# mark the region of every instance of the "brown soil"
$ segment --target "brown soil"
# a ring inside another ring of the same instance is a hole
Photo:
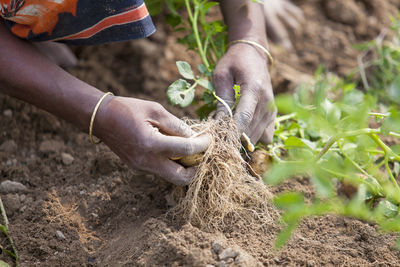
[[[326,216],[308,219],[303,222],[288,245],[277,253],[271,247],[279,228],[276,224],[254,229],[240,222],[226,232],[208,233],[190,225],[180,225],[163,216],[168,209],[167,197],[171,191],[171,186],[162,180],[151,175],[137,174],[130,170],[103,145],[91,146],[86,133],[81,133],[70,125],[32,106],[0,95],[0,144],[12,140],[16,143],[0,148],[0,181],[11,180],[27,185],[27,191],[23,193],[2,195],[9,217],[11,234],[14,239],[21,258],[21,266],[204,266],[211,264],[218,266],[228,266],[233,259],[222,263],[215,253],[215,244],[220,243],[224,249],[230,247],[241,255],[236,257],[236,266],[255,266],[259,265],[288,266],[400,266],[400,253],[393,249],[395,236],[379,233],[375,226],[356,220],[332,216]],[[312,74],[320,64],[331,70],[343,75],[357,65],[357,52],[351,45],[377,37],[382,29],[390,24],[388,16],[395,14],[400,5],[397,0],[297,0],[297,4],[304,10],[307,21],[301,31],[291,34],[296,51],[288,53],[273,45],[272,49],[278,63],[273,75],[274,85],[280,92]],[[110,90],[122,95],[126,95],[159,101],[177,116],[194,116],[193,110],[179,110],[168,105],[165,94],[168,85],[177,75],[174,64],[176,59],[192,61],[198,60],[175,43],[177,39],[160,24],[158,33],[150,39],[95,47],[76,48],[76,52],[81,60],[80,66],[70,72],[103,90]],[[271,190],[275,193],[293,189],[303,191],[310,199],[314,194],[307,178],[297,178]],[[63,164],[62,153],[69,153],[75,160],[69,165]],[[64,234],[65,240],[56,236],[57,229]]]

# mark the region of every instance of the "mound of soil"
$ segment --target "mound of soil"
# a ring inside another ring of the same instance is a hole
[[[392,248],[396,236],[379,233],[375,226],[356,220],[333,216],[310,218],[303,222],[288,245],[280,251],[273,251],[273,243],[280,225],[250,226],[240,222],[223,232],[212,233],[202,231],[189,224],[181,225],[166,217],[172,186],[155,176],[139,174],[129,169],[104,145],[92,146],[86,133],[81,133],[72,126],[32,106],[4,96],[0,96],[0,182],[10,180],[24,184],[27,188],[15,191],[2,191],[2,198],[9,216],[11,234],[14,239],[21,258],[21,266],[204,266],[282,266],[400,266],[400,253]],[[297,4],[304,10],[306,21],[302,29],[291,34],[295,50],[289,53],[276,46],[271,47],[278,62],[273,75],[274,87],[283,91],[310,76],[321,63],[329,70],[342,74],[357,66],[357,51],[353,48],[354,44],[375,38],[386,27],[390,26],[389,15],[395,15],[400,5],[397,0],[297,0]],[[166,88],[178,75],[175,69],[175,60],[199,61],[195,56],[176,43],[176,37],[159,22],[157,34],[146,40],[92,47],[81,47],[74,49],[81,61],[79,66],[69,71],[78,77],[102,89],[125,95],[158,101],[179,117],[194,116],[194,109],[182,110],[169,106],[165,96]],[[275,193],[288,190],[301,190],[311,199],[314,193],[308,179],[297,178],[270,190]]]

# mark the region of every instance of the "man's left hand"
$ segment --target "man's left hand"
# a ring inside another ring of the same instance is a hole
[[[234,113],[234,118],[237,123],[238,129],[240,133],[245,132],[250,138],[253,144],[260,140],[262,143],[271,143],[274,130],[274,122],[276,114],[276,110],[272,107],[274,97],[267,64],[268,57],[257,48],[251,45],[243,43],[237,43],[229,47],[227,52],[217,65],[214,74],[213,80],[217,95],[224,99],[231,108],[235,103],[235,96],[233,88],[234,84],[240,85],[241,89],[241,96]],[[227,111],[221,103],[218,103],[217,110],[217,118],[226,115]]]

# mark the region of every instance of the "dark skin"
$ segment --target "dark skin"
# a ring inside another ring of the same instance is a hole
[[[251,45],[242,43],[238,43],[229,47],[227,52],[217,65],[214,75],[214,84],[216,88],[217,95],[221,96],[230,106],[234,105],[235,101],[233,85],[237,84],[241,86],[241,97],[235,112],[234,116],[240,132],[245,132],[250,138],[253,143],[260,141],[264,143],[270,143],[273,136],[274,127],[275,111],[269,107],[274,97],[270,78],[267,65],[268,59],[267,55],[261,50]],[[267,48],[267,39],[264,21],[264,14],[261,6],[251,1],[235,0],[228,1],[221,1],[221,8],[225,21],[228,26],[228,35],[229,41],[244,39],[256,42]],[[225,107],[219,103],[217,113],[217,118],[227,114]]]
[[[156,174],[177,185],[188,184],[194,176],[195,168],[185,168],[170,159],[199,153],[207,149],[211,137],[205,135],[190,137],[196,134],[185,123],[168,112],[158,103],[131,98],[107,96],[97,112],[93,130],[95,135],[132,168]],[[104,93],[72,76],[43,55],[29,43],[12,35],[0,20],[0,44],[2,48],[0,60],[0,92],[33,104],[75,125],[83,131],[87,132],[94,107]],[[255,143],[260,137],[269,139],[270,134],[266,131],[273,120],[274,114],[269,112],[265,107],[273,98],[272,89],[268,74],[265,55],[254,47],[244,44],[234,44],[218,64],[214,77],[217,93],[228,102],[232,101],[233,83],[239,83],[242,87],[242,97],[236,110],[235,117],[240,131],[245,131]],[[221,7],[229,28],[229,40],[243,39],[254,40],[266,46],[266,39],[261,6],[250,1],[238,0],[221,0]],[[224,109],[218,107],[220,117]]]

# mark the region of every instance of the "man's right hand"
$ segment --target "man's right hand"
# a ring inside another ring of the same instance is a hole
[[[186,185],[194,178],[195,168],[185,168],[170,158],[182,157],[202,152],[206,150],[210,142],[210,136],[206,135],[201,135],[197,137],[191,137],[196,133],[184,122],[174,116],[158,103],[131,98],[115,97],[110,96],[102,103],[96,116],[94,126],[94,133],[122,159],[131,167],[135,169],[149,172],[155,174],[164,178],[168,181],[177,185]]]

